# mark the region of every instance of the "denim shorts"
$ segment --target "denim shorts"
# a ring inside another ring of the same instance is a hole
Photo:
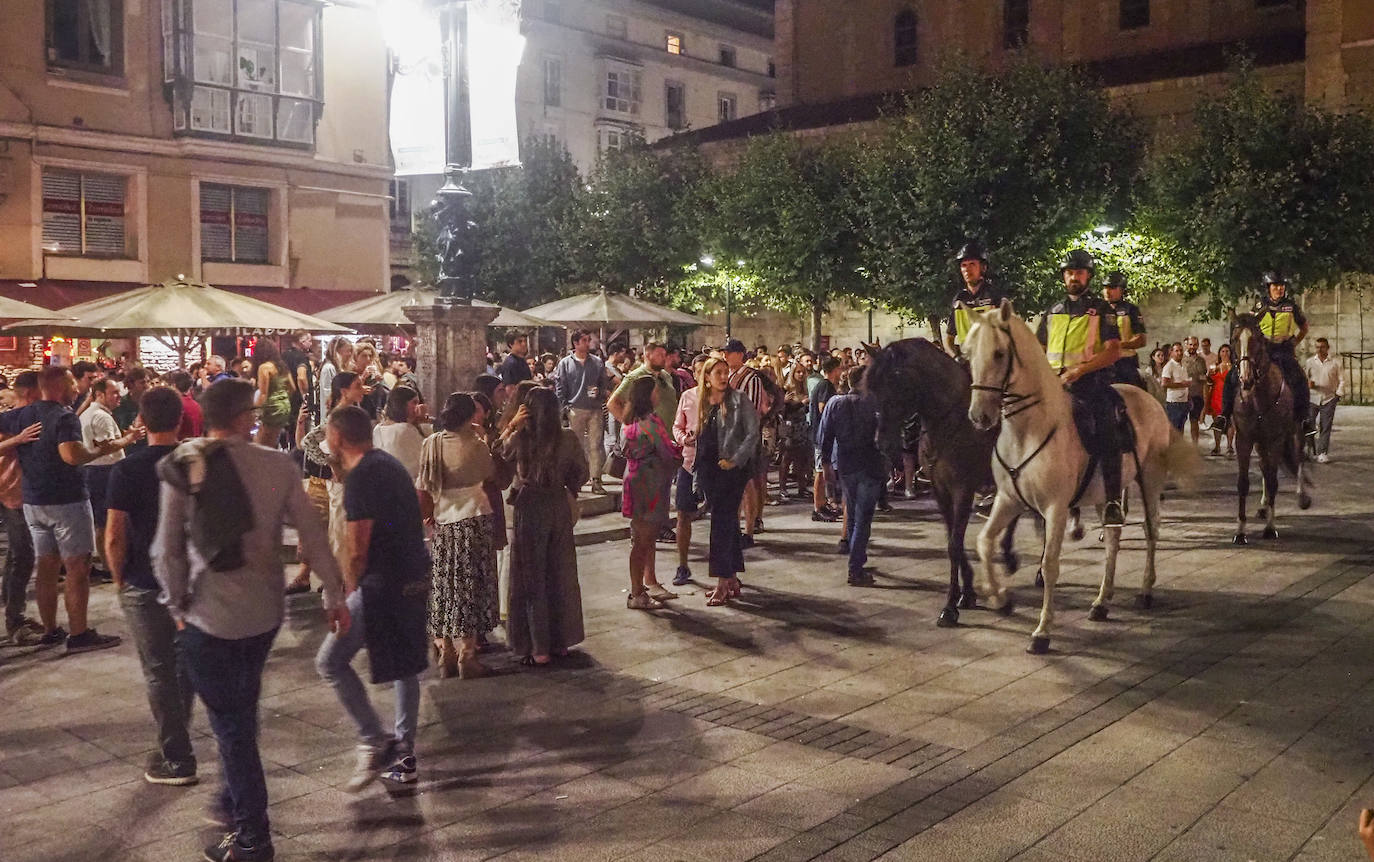
[[[50,505],[23,504],[24,514],[33,542],[35,554],[41,556],[59,555],[64,558],[88,555],[94,551],[95,542],[92,509],[88,499],[73,503]]]
[[[695,476],[684,468],[679,466],[676,483],[675,498],[675,506],[678,512],[693,514],[699,510],[701,502],[694,487]]]

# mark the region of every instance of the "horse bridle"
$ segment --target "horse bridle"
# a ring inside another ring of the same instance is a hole
[[[999,386],[976,383],[970,384],[973,391],[994,392],[999,394],[1001,402],[1001,414],[1004,419],[1008,419],[1041,403],[1041,399],[1032,395],[1024,395],[1009,391],[1011,379],[1014,374],[1018,357],[1015,338],[1008,332],[1008,350],[1006,368]]]

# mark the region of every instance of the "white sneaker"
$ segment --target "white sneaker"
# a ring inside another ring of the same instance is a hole
[[[1329,463],[1330,459],[1327,453],[1322,453],[1317,456],[1317,462],[1324,464]]]

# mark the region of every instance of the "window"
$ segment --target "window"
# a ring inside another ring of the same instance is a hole
[[[1024,47],[1029,41],[1030,0],[1003,0],[1003,47],[1007,49],[1014,49]]]
[[[122,60],[124,0],[46,0],[46,49],[48,66],[59,67],[118,76],[123,74]]]
[[[45,252],[58,255],[97,257],[129,257],[126,229],[126,206],[127,178],[123,176],[49,169],[42,172],[42,242]]]
[[[410,180],[395,177],[390,184],[390,194],[389,209],[390,221],[393,229],[408,232],[412,229],[411,188]]]
[[[622,39],[626,39],[628,33],[627,22],[624,17],[616,15],[607,15],[606,20],[606,30],[607,34],[615,38]]]
[[[722,92],[718,94],[718,122],[727,122],[736,119],[737,115],[737,98],[735,94]]]
[[[562,76],[563,66],[561,58],[547,57],[544,60],[543,74],[544,98],[544,105],[548,107],[561,107]]]
[[[163,29],[172,46],[164,48],[164,61],[173,64],[164,72],[166,81],[186,81],[186,87],[174,87],[174,126],[178,132],[230,136],[270,142],[310,145],[314,143],[315,127],[322,107],[319,78],[319,5],[295,0],[164,0]]]
[[[894,22],[894,66],[903,67],[915,65],[918,61],[918,33],[916,13],[910,9],[904,9],[896,15]]]
[[[1150,5],[1149,0],[1121,0],[1119,11],[1119,27],[1123,30],[1136,29],[1146,27],[1150,24]]]
[[[665,44],[666,51],[670,54],[681,55],[685,53],[684,39],[681,33],[670,32],[666,33]]]
[[[759,111],[764,112],[773,110],[776,106],[776,94],[772,91],[759,91]]]
[[[731,67],[736,67],[737,63],[737,55],[736,50],[733,46],[722,44],[719,47],[719,61],[722,66]]]
[[[607,71],[604,104],[606,110],[633,115],[639,115],[641,99],[641,74],[637,71],[624,69]]]
[[[200,219],[201,253],[202,261],[259,264],[269,263],[269,213],[270,191],[266,189],[210,184],[200,184]]]
[[[668,80],[665,84],[665,125],[671,130],[680,130],[686,128],[686,97],[685,84]]]
[[[613,150],[617,151],[629,144],[630,138],[629,133],[617,130],[603,129],[600,137],[601,151],[604,153]]]

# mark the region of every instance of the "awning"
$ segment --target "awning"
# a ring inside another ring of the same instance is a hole
[[[84,281],[0,279],[0,297],[21,301],[56,310],[50,316],[61,317],[61,308],[143,288],[145,284],[133,283]],[[379,292],[317,289],[313,288],[284,288],[224,285],[215,284],[220,289],[269,303],[291,311],[315,316],[320,311],[346,303],[386,295]]]

